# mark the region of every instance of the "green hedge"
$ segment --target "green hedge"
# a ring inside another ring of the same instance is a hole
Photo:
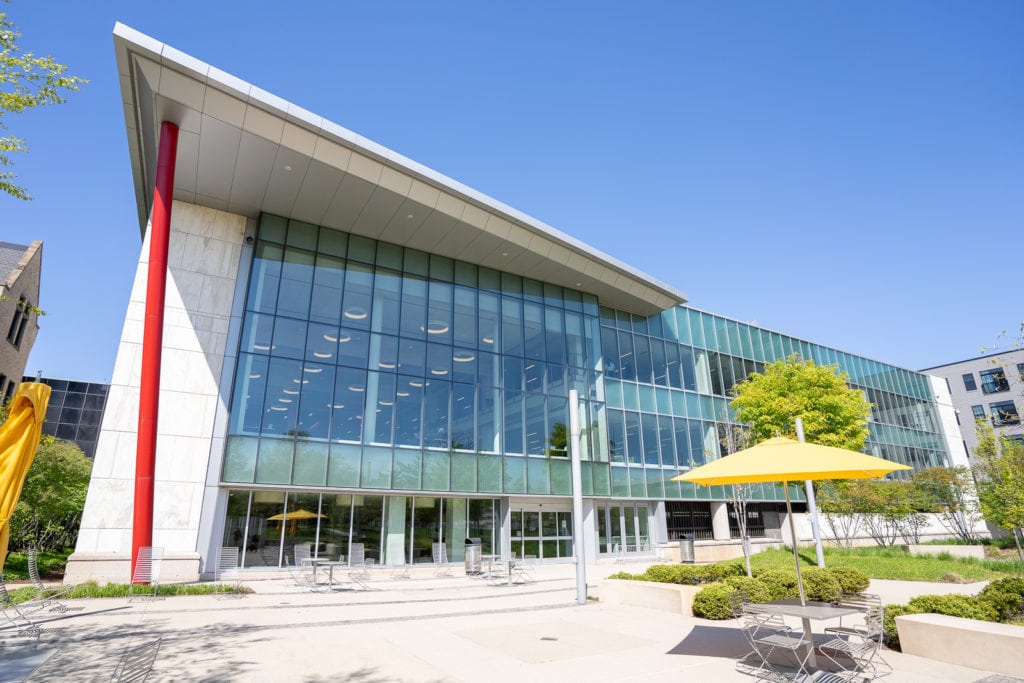
[[[900,650],[899,638],[894,617],[910,614],[932,613],[991,622],[999,621],[999,613],[992,604],[977,597],[957,594],[946,595],[923,595],[912,598],[907,605],[886,605],[884,611],[884,628],[887,645],[893,649]]]
[[[694,616],[716,620],[730,619],[732,614],[728,601],[728,595],[738,590],[748,593],[751,602],[760,603],[799,597],[796,571],[768,570],[749,578],[744,575],[726,577],[721,581],[710,584],[696,594],[693,603]],[[857,570],[839,567],[826,569],[810,568],[802,572],[806,596],[811,600],[822,601],[832,601],[839,597],[845,585],[858,586],[867,585],[869,579]]]

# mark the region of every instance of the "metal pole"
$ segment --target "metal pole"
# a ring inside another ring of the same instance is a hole
[[[581,605],[586,604],[587,598],[583,522],[582,479],[579,447],[580,431],[578,411],[578,392],[570,389],[569,396],[569,416],[570,426],[569,451],[571,463],[572,490],[573,500],[573,538],[574,560],[576,568],[577,603]]]
[[[788,488],[789,482],[783,482],[786,500],[787,511],[788,515],[792,538],[793,551],[796,563],[796,570],[798,583],[798,587],[801,605],[806,605],[806,600],[805,593],[800,566],[800,560],[797,548],[797,543],[795,527]]]
[[[164,311],[172,203],[179,126],[164,120],[160,130],[154,194],[150,225],[150,244],[142,351],[132,534],[131,575],[133,577],[140,547],[152,546],[153,532],[154,487]]]
[[[820,527],[815,498],[813,483],[811,480],[805,480],[805,485],[808,509],[808,513],[810,517],[815,548],[817,565],[821,568],[825,568],[825,563],[821,538]],[[798,439],[802,444],[805,440],[802,419],[798,417],[795,421]]]

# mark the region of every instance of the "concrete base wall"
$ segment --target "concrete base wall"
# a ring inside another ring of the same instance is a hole
[[[934,614],[896,616],[895,620],[903,652],[953,664],[1015,676],[1019,676],[1024,670],[1024,627]]]
[[[127,555],[119,553],[95,553],[75,552],[69,558],[63,582],[70,585],[83,583],[87,581],[94,581],[100,584],[111,583],[129,583],[131,578],[130,560]],[[169,553],[164,555],[160,568],[159,579],[160,583],[191,583],[199,581],[200,557],[198,553]]]
[[[976,545],[906,545],[905,547],[912,556],[936,556],[945,553],[955,558],[968,558],[985,559],[984,546]]]
[[[743,554],[742,546],[738,538],[726,541],[705,541],[695,542],[694,553],[695,563],[704,564],[742,558]],[[665,563],[680,563],[680,555],[678,542],[672,542],[656,548],[659,558]],[[775,539],[751,539],[752,550],[755,554],[769,548],[782,548],[782,541]]]
[[[598,591],[600,601],[607,604],[640,607],[689,616],[693,616],[692,609],[693,598],[702,587],[648,582],[611,579],[602,582]]]

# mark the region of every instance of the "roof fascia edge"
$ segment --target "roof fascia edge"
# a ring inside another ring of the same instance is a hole
[[[151,200],[149,188],[153,179],[147,177],[146,154],[156,151],[144,149],[140,104],[137,99],[136,72],[133,63],[133,55],[142,56],[236,97],[271,114],[360,153],[488,212],[492,213],[642,284],[679,304],[686,303],[687,297],[683,292],[588,244],[464,184],[341,126],[304,109],[117,21],[113,31],[119,75],[128,76],[131,92],[122,92],[123,104],[127,104],[125,115],[141,232],[145,233]],[[129,111],[137,116],[134,121],[129,118]],[[138,147],[138,153],[133,153],[133,141]],[[160,84],[152,84],[155,92]]]

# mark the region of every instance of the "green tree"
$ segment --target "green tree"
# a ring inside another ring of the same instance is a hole
[[[751,374],[747,379],[736,386],[731,405],[739,421],[750,424],[754,443],[779,435],[796,438],[795,419],[802,418],[805,436],[808,442],[860,451],[863,447],[868,434],[867,420],[871,406],[862,393],[848,386],[849,377],[836,366],[821,366],[793,355],[786,359],[767,364],[763,372]]]
[[[67,67],[57,62],[51,57],[40,57],[31,52],[22,51],[18,44],[21,35],[4,11],[0,16],[0,117],[7,113],[17,114],[36,107],[65,102],[64,94],[71,91],[77,91],[85,80],[66,74]],[[14,183],[15,173],[6,169],[14,164],[9,154],[28,150],[25,140],[14,136],[2,136],[0,140],[0,178],[0,190],[20,199],[27,200],[31,198],[26,189]],[[7,125],[0,119],[0,128],[7,130]]]
[[[981,512],[989,522],[1011,531],[1017,544],[1018,555],[1024,562],[1024,553],[1021,549],[1020,538],[1021,530],[1024,525],[1024,443],[997,434],[990,424],[979,421],[977,428],[978,444],[974,450],[973,469]]]
[[[966,542],[973,542],[976,538],[974,527],[980,520],[978,503],[975,492],[973,479],[969,468],[962,467],[933,467],[914,473],[912,480],[927,492],[928,504],[938,515],[940,522],[953,534]]]
[[[90,477],[92,464],[77,445],[45,434],[41,440],[34,459],[26,477],[20,498],[11,520],[10,548],[37,547],[41,549],[60,550],[73,545],[77,535]]]

